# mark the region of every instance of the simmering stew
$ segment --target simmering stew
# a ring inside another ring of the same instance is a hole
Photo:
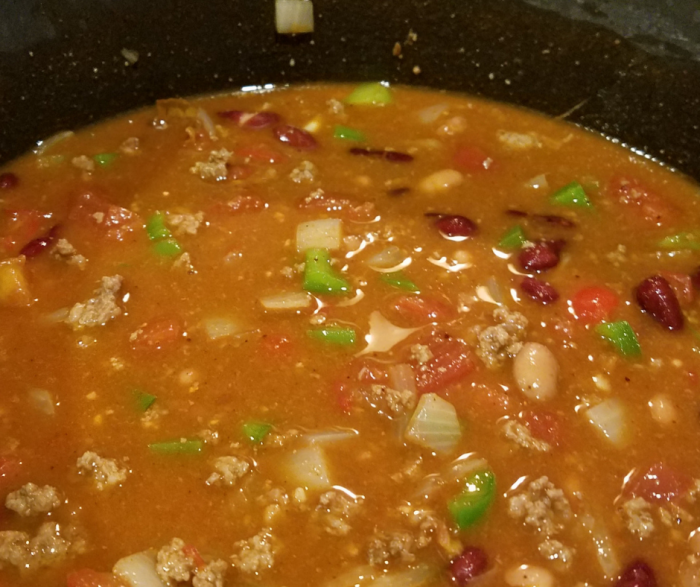
[[[295,87],[186,100],[174,99],[82,131],[55,135],[0,172],[0,499],[0,586],[135,587],[308,587],[475,585],[512,587],[700,585],[700,304],[700,193],[696,184],[627,149],[561,121],[479,99],[374,84]]]

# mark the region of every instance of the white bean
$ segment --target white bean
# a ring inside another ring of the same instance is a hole
[[[504,576],[505,582],[512,587],[553,587],[555,583],[554,575],[549,571],[541,567],[524,564],[513,568],[506,572]]]
[[[674,424],[678,418],[676,407],[669,396],[665,394],[656,394],[648,403],[652,417],[658,424],[667,425]]]
[[[432,174],[422,179],[419,184],[419,189],[424,192],[430,194],[436,194],[458,186],[463,183],[463,175],[458,171],[451,169],[443,169]]]
[[[551,351],[545,345],[530,342],[524,344],[513,361],[513,374],[521,391],[530,399],[538,401],[545,401],[553,398],[557,391],[557,381],[559,369],[558,361]]]

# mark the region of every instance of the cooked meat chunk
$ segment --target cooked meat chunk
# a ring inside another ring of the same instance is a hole
[[[93,452],[87,451],[78,459],[77,464],[78,469],[84,471],[93,477],[99,490],[122,483],[126,480],[127,474],[127,469],[120,467],[115,460],[101,457]]]
[[[421,365],[426,363],[432,359],[434,355],[430,349],[427,345],[419,344],[415,344],[411,346],[411,358],[418,362]]]
[[[494,369],[499,367],[507,356],[511,357],[515,356],[522,346],[522,342],[528,322],[524,315],[518,312],[512,312],[504,307],[500,307],[493,311],[493,317],[499,324],[482,329],[478,331],[478,342],[477,355],[481,358],[488,368]]]
[[[418,530],[418,534],[415,539],[416,548],[424,548],[434,540],[447,554],[451,558],[456,556],[462,551],[462,546],[460,542],[451,536],[447,525],[443,519],[435,514],[433,510],[422,508],[416,508],[413,506],[400,506],[399,511],[408,517],[410,525]]]
[[[209,477],[206,482],[208,485],[221,484],[231,486],[235,484],[237,480],[244,476],[250,469],[249,463],[243,459],[235,456],[218,457],[214,462],[214,467],[215,471]]]
[[[232,565],[241,572],[248,573],[256,573],[272,567],[274,563],[275,548],[274,543],[274,539],[269,528],[263,528],[259,533],[248,539],[237,542],[233,545],[239,552],[231,556]]]
[[[136,155],[140,148],[140,142],[139,138],[135,137],[129,137],[120,145],[119,149],[123,154],[130,155]]]
[[[620,512],[629,531],[634,535],[641,539],[647,538],[655,531],[655,526],[653,518],[651,514],[651,504],[641,497],[637,497],[627,501],[622,504]]]
[[[509,420],[503,427],[504,436],[524,448],[540,452],[546,452],[551,450],[551,445],[543,440],[533,437],[528,428],[524,425],[513,420]]]
[[[559,561],[565,565],[569,564],[573,557],[574,551],[571,549],[563,545],[560,541],[552,539],[546,539],[538,545],[538,550],[542,556],[550,560],[554,560]]]
[[[192,583],[193,587],[223,587],[224,583],[224,575],[229,565],[224,560],[215,560],[202,567],[195,569]]]
[[[328,100],[327,104],[329,108],[329,112],[335,114],[345,114],[345,108],[343,103],[336,99],[332,99]]]
[[[292,170],[290,177],[295,183],[312,182],[315,180],[317,172],[318,171],[315,165],[309,161],[303,161],[299,166]]]
[[[123,279],[119,274],[112,276],[106,276],[101,279],[100,287],[95,292],[95,296],[83,303],[78,303],[73,306],[70,311],[66,321],[74,330],[92,326],[103,325],[107,322],[121,315],[122,310],[117,303],[116,295],[121,288]]]
[[[84,155],[82,155],[73,158],[71,162],[73,166],[81,170],[88,172],[94,171],[95,167],[95,162],[90,158]]]
[[[77,536],[74,530],[70,527],[63,529],[56,523],[45,523],[40,526],[36,536],[32,538],[26,532],[6,531],[0,532],[0,565],[7,563],[21,569],[30,570],[58,563],[69,554],[79,554],[85,552],[85,542]]]
[[[87,259],[82,255],[78,254],[76,249],[68,240],[61,238],[56,243],[52,251],[52,256],[56,259],[61,260],[70,265],[75,265],[81,269],[84,269],[87,262]]]
[[[48,512],[56,508],[61,504],[61,500],[56,489],[48,485],[40,487],[33,483],[28,483],[21,488],[7,495],[5,502],[6,507],[16,512],[21,516],[26,517]]]
[[[156,570],[160,578],[168,585],[173,581],[180,582],[189,581],[192,573],[196,567],[194,560],[185,554],[183,550],[185,544],[183,540],[179,538],[173,538],[169,544],[164,546],[158,551],[156,559]]]
[[[563,491],[555,487],[545,475],[529,483],[523,491],[509,498],[509,515],[516,519],[522,519],[525,524],[533,528],[539,533],[546,536],[550,536],[558,533],[572,516],[570,505]]]
[[[532,133],[526,134],[502,130],[497,133],[498,140],[508,147],[514,150],[523,150],[541,147],[542,144],[538,138]]]
[[[387,386],[379,384],[371,384],[367,394],[367,398],[371,405],[383,413],[390,415],[399,415],[414,408],[416,403],[416,392],[408,390],[398,391]]]
[[[222,181],[227,179],[228,173],[227,164],[233,153],[224,148],[219,150],[211,152],[206,162],[197,162],[190,170],[191,173],[198,175],[204,180]]]
[[[414,550],[416,549],[414,538],[410,532],[404,531],[395,531],[393,532],[377,532],[368,544],[367,553],[367,559],[370,565],[384,565],[391,561],[397,559],[403,562],[412,562],[415,558]]]
[[[196,235],[198,230],[204,219],[204,213],[200,211],[194,214],[169,214],[165,217],[167,222],[174,230],[175,234],[179,236],[186,235]]]
[[[360,502],[352,499],[340,491],[333,490],[325,493],[320,496],[318,505],[316,510],[321,516],[322,525],[327,533],[337,536],[345,536],[350,532],[351,528],[348,522],[349,518],[359,509]]]

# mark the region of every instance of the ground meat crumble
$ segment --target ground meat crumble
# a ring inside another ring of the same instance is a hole
[[[513,420],[508,420],[503,427],[503,432],[505,437],[524,448],[540,452],[547,452],[551,450],[551,445],[543,440],[533,437],[528,428],[524,425]]]
[[[214,467],[215,471],[206,480],[206,485],[212,485],[219,484],[232,486],[250,470],[250,466],[248,462],[241,458],[234,456],[225,456],[217,458],[214,462]]]
[[[296,183],[311,182],[315,181],[318,170],[315,165],[309,161],[302,161],[299,166],[292,170],[289,177]]]
[[[83,270],[88,260],[82,255],[78,254],[76,248],[67,240],[61,237],[56,243],[51,253],[51,256],[56,259],[63,261],[70,265],[74,265]]]
[[[389,415],[400,415],[414,409],[416,402],[416,392],[409,390],[405,390],[401,391],[393,389],[385,385],[377,384],[371,384],[366,396],[370,404],[382,413]]]
[[[37,568],[51,565],[59,562],[69,554],[80,554],[86,551],[85,542],[73,527],[62,527],[58,524],[46,522],[40,526],[35,537],[30,537],[28,533],[15,531],[0,531],[0,565],[7,563],[21,569],[32,570]]]
[[[98,325],[102,325],[122,314],[122,310],[117,303],[116,295],[121,288],[123,279],[120,275],[102,277],[99,289],[95,290],[94,297],[83,303],[76,303],[71,309],[65,321],[75,330]]]
[[[237,554],[232,555],[231,560],[234,567],[244,573],[256,573],[272,567],[274,563],[275,548],[274,543],[274,539],[269,528],[263,528],[259,533],[249,539],[240,541],[235,543],[234,547],[238,550]]]
[[[40,487],[33,483],[27,483],[18,490],[7,495],[5,502],[6,507],[24,517],[32,516],[42,513],[47,513],[58,507],[62,503],[57,491],[54,487],[47,485]]]
[[[115,459],[104,458],[93,452],[87,451],[78,459],[77,464],[78,469],[87,473],[93,478],[98,489],[101,490],[125,482],[127,475],[127,469],[120,467]]]
[[[504,307],[500,307],[493,311],[493,318],[499,323],[477,331],[478,343],[477,354],[490,369],[498,368],[506,358],[515,356],[522,346],[522,341],[525,335],[528,320],[524,315],[518,312],[511,311]]]
[[[201,177],[201,179],[206,180],[222,181],[228,178],[228,172],[227,163],[234,154],[226,149],[220,149],[219,151],[211,151],[207,162],[196,162],[194,166],[190,168],[190,172]]]
[[[347,520],[359,509],[361,499],[354,500],[340,491],[328,491],[320,496],[319,500],[319,504],[316,509],[320,516],[322,524],[326,532],[335,536],[346,536],[352,529]]]
[[[204,219],[204,213],[200,211],[194,214],[168,214],[166,217],[166,221],[174,230],[175,234],[179,236],[188,235],[196,235],[198,230]]]

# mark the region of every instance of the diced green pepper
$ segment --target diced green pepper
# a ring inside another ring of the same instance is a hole
[[[366,136],[361,131],[345,126],[340,125],[336,125],[334,129],[334,138],[360,142],[366,142]]]
[[[624,356],[629,357],[639,357],[642,353],[641,347],[634,331],[627,321],[620,321],[616,322],[604,322],[595,327],[595,332],[613,344],[618,351]]]
[[[146,231],[150,240],[159,240],[173,237],[172,232],[165,226],[165,218],[162,212],[157,212],[148,219],[146,226]]]
[[[345,103],[351,105],[364,105],[368,104],[377,105],[385,105],[391,103],[393,99],[391,91],[388,87],[378,82],[371,82],[362,84],[356,87],[351,94],[344,99]]]
[[[303,288],[307,291],[315,293],[321,293],[339,295],[350,293],[350,284],[333,270],[330,264],[330,252],[326,249],[307,249],[305,258],[304,279]]]
[[[350,345],[356,343],[356,333],[354,329],[351,328],[332,326],[320,329],[308,330],[307,335],[311,338],[332,344],[343,345]]]
[[[137,389],[138,390],[134,390],[134,394],[138,410],[142,412],[146,412],[153,404],[157,398],[156,396]]]
[[[175,440],[152,443],[147,446],[152,452],[165,455],[178,455],[195,454],[199,453],[203,450],[204,444],[203,440],[199,439],[179,439]]]
[[[402,290],[413,292],[418,292],[419,290],[418,286],[412,281],[401,271],[396,271],[394,272],[381,274],[380,280],[387,284]]]
[[[243,424],[242,429],[244,436],[254,443],[260,443],[264,438],[272,429],[272,425],[268,423],[257,421],[251,421]]]
[[[527,240],[522,226],[516,224],[516,226],[507,231],[502,237],[498,244],[499,247],[506,249],[517,249],[522,247]]]
[[[158,254],[162,256],[167,256],[169,257],[176,256],[182,252],[182,248],[178,241],[173,238],[168,238],[170,239],[161,240],[155,243],[153,246],[154,251]]]
[[[103,167],[109,166],[119,155],[115,153],[101,153],[93,156],[93,160],[99,165]]]
[[[495,477],[489,469],[471,474],[467,479],[463,491],[448,503],[448,508],[455,522],[460,529],[468,528],[480,520],[488,510],[495,497]]]
[[[550,203],[569,206],[592,208],[593,205],[583,187],[579,182],[574,181],[553,193],[550,197]]]
[[[658,246],[663,249],[674,250],[700,250],[700,231],[691,231],[687,232],[683,232],[673,235],[667,236],[658,243]]]

